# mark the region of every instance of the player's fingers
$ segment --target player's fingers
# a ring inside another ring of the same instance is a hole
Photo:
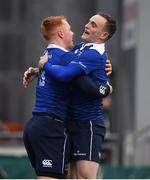
[[[107,64],[111,64],[111,62],[108,58],[106,61]]]
[[[32,80],[31,76],[30,78],[26,79],[28,78],[23,78],[23,86],[26,88]]]
[[[31,76],[36,75],[37,75],[39,71],[38,68],[31,68],[33,67],[29,68],[26,72],[25,70],[24,77],[25,79],[29,79]]]
[[[106,68],[105,70],[108,77],[112,72],[112,69],[111,68]]]
[[[108,77],[111,73],[112,72],[107,72],[106,74]]]
[[[111,68],[112,70],[112,65],[110,60],[108,59],[107,58],[106,64],[106,68]]]
[[[107,67],[106,66],[105,71],[112,71],[112,68],[111,67]]]
[[[108,68],[112,68],[112,65],[110,63],[106,63],[106,67]]]
[[[46,54],[45,52],[44,57],[47,57],[48,59],[48,51],[46,51]]]
[[[39,68],[34,68],[34,73],[37,74],[40,72]]]
[[[26,82],[30,77],[30,73],[29,72],[25,72],[23,78]]]
[[[40,60],[48,60],[48,52],[47,52],[42,56],[41,55]]]
[[[29,67],[27,71],[29,72],[27,73],[31,73],[35,70],[34,69],[33,67]]]
[[[31,67],[29,67],[24,73],[24,77],[27,77],[29,73],[30,73],[33,68]]]
[[[27,82],[25,78],[23,78],[23,85],[26,89],[27,85]]]
[[[108,94],[112,94],[113,90],[113,87],[109,84],[110,89],[110,93]]]
[[[37,68],[32,68],[30,71],[30,76],[37,75]]]
[[[27,76],[29,72],[27,70],[26,72],[25,70],[24,75],[23,77],[27,77]]]
[[[106,75],[109,76],[112,72],[113,71],[106,71]]]
[[[27,81],[28,77],[27,72],[25,72],[23,76],[23,82]]]
[[[33,67],[29,67],[24,73],[23,78],[23,86],[26,88],[28,86],[30,79],[33,74],[36,74],[34,72],[34,68]]]
[[[111,68],[113,67],[109,64],[106,64],[106,68]]]

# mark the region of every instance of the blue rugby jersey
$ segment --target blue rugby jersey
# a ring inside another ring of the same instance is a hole
[[[51,76],[61,81],[68,82],[73,80],[74,78],[84,74],[88,74],[92,78],[99,81],[103,83],[107,83],[107,79],[105,69],[105,65],[107,57],[106,54],[104,44],[95,44],[90,43],[86,44],[80,44],[76,46],[73,50],[73,51],[76,56],[76,58],[70,62],[67,66],[68,67],[60,66],[51,66],[47,63],[45,63],[44,68],[45,71]],[[102,125],[104,122],[103,116],[102,97],[97,100],[91,98],[87,98],[87,96],[83,95],[85,94],[79,90],[81,89],[75,89],[72,95],[72,105],[70,109],[72,112],[72,116],[74,120],[94,120],[101,121]]]
[[[42,70],[39,76],[38,76],[36,88],[36,95],[35,106],[33,110],[33,113],[38,112],[45,113],[51,113],[57,116],[62,119],[65,119],[67,115],[68,111],[68,106],[70,95],[69,97],[70,91],[70,84],[61,82],[54,79],[49,76],[46,71]],[[49,65],[61,65],[65,66],[66,65],[74,58],[74,54],[58,46],[51,44],[49,44],[47,48],[49,58],[48,61]]]
[[[79,44],[73,48],[73,52],[79,57],[75,60],[70,63],[78,64],[85,72],[87,74],[92,78],[101,82],[106,83],[107,83],[107,78],[105,70],[105,68],[107,57],[104,44],[95,44],[91,43],[85,44],[81,43]],[[71,112],[70,114],[74,121],[75,120],[93,120],[100,121],[103,126],[104,124],[104,119],[102,102],[102,98],[96,99],[89,98],[86,96],[84,94],[80,89],[76,88],[72,93],[72,101],[70,107]]]

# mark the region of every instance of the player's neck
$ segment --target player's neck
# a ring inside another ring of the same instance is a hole
[[[52,39],[54,40],[50,40],[49,43],[50,44],[54,44],[63,48],[67,50],[67,49],[64,43],[61,39]]]

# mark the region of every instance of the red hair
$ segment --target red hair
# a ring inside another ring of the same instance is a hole
[[[43,35],[46,40],[49,40],[54,33],[54,30],[58,27],[63,24],[63,20],[65,20],[67,19],[63,16],[51,16],[46,18],[42,21],[41,26],[42,33]]]

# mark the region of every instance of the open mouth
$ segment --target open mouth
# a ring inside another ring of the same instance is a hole
[[[85,30],[84,33],[88,35],[91,34],[89,32]]]

